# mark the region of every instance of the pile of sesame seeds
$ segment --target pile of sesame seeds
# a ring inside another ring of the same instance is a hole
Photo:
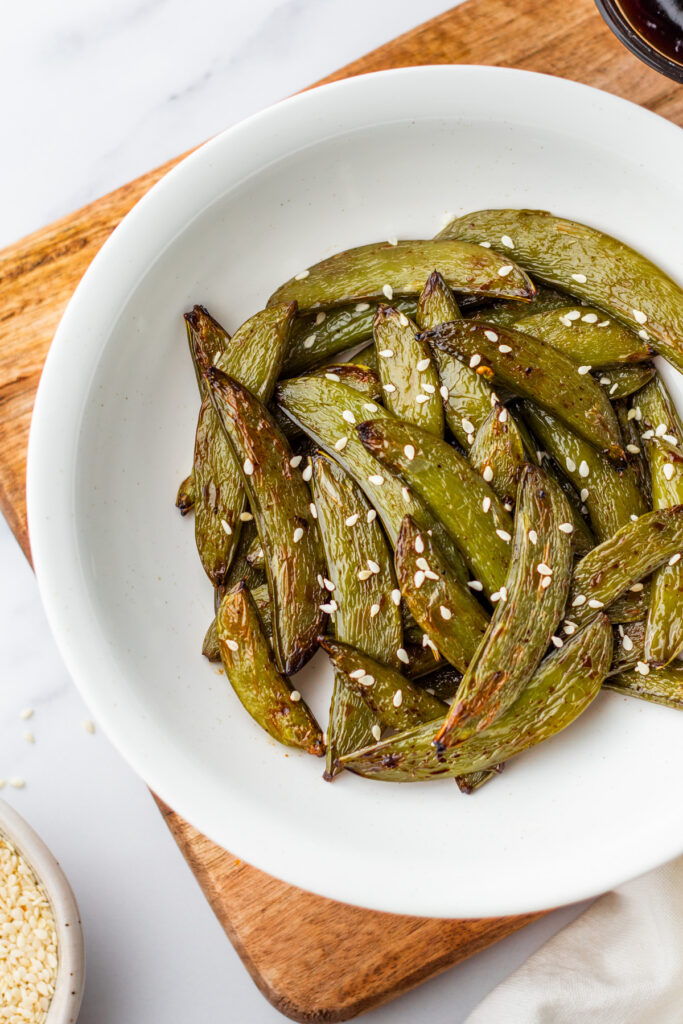
[[[13,1024],[24,1022],[39,1024],[45,1020],[55,989],[58,964],[58,948],[55,919],[47,896],[25,860],[12,844],[0,835],[0,1020]]]

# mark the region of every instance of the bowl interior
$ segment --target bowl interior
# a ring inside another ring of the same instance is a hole
[[[602,890],[679,852],[682,811],[672,789],[683,768],[680,719],[672,712],[605,693],[572,729],[512,763],[495,783],[466,800],[450,782],[387,787],[348,776],[323,784],[320,763],[277,746],[247,717],[219,670],[200,657],[201,640],[212,615],[212,592],[195,555],[192,518],[181,520],[173,504],[178,483],[190,469],[198,400],[181,314],[195,302],[204,303],[230,331],[262,305],[281,280],[338,249],[392,236],[430,237],[448,214],[499,206],[545,208],[601,227],[636,245],[675,275],[683,257],[682,233],[672,212],[681,208],[681,135],[674,127],[625,103],[568,82],[494,69],[428,68],[371,76],[295,98],[221,137],[175,172],[133,214],[96,261],[61,326],[41,388],[31,448],[30,525],[41,589],[60,645],[80,688],[116,744],[161,796],[212,838],[263,869],[331,897],[387,910],[449,916],[507,913],[549,906]],[[331,674],[319,655],[297,678],[297,685],[325,722]],[[673,388],[681,395],[679,375],[669,373]]]

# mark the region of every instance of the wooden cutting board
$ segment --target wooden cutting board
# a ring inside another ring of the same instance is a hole
[[[225,930],[260,990],[281,1011],[299,1021],[340,1021],[376,1007],[536,919],[539,914],[483,920],[434,920],[382,914],[339,904],[291,887],[245,864],[206,839],[169,808],[159,803],[168,825]],[[683,88],[642,65],[615,41],[590,0],[471,0],[408,33],[324,79],[330,81],[381,69],[422,64],[463,63],[520,67],[582,81],[629,98],[683,126]],[[109,234],[133,205],[178,160],[174,160],[0,252],[0,505],[25,553],[30,558],[24,497],[27,437],[35,392],[45,357],[61,315],[82,274]]]

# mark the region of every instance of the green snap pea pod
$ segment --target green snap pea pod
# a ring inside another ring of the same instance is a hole
[[[225,673],[238,698],[254,720],[275,739],[286,745],[301,748],[318,757],[324,754],[324,742],[321,730],[301,696],[278,671],[270,646],[263,633],[259,616],[247,587],[240,583],[235,589],[225,595],[217,615],[218,641]]]
[[[569,590],[573,557],[570,535],[573,530],[568,503],[561,490],[540,468],[526,465],[519,484],[510,569],[483,641],[466,672],[443,725],[436,736],[436,741],[446,746],[461,742],[471,733],[487,728],[514,702],[533,675],[551,641],[562,616]],[[554,637],[554,646],[561,647],[562,639]]]
[[[250,591],[251,597],[258,612],[263,632],[266,637],[272,637],[272,618],[269,592],[266,584],[261,584]],[[202,653],[210,662],[216,662],[221,660],[217,629],[217,621],[214,617],[206,633],[202,648]],[[217,588],[217,593],[224,590],[224,588]]]
[[[444,418],[441,397],[439,393],[439,380],[430,349],[417,338],[417,328],[408,317],[389,306],[380,305],[375,316],[373,331],[380,380],[384,394],[384,403],[387,409],[401,419],[414,423],[438,437],[444,437]]]
[[[324,367],[313,371],[312,376],[322,376],[329,380],[341,381],[356,390],[370,400],[380,400],[382,393],[380,379],[376,372],[368,367],[349,362],[345,364],[329,364]]]
[[[178,489],[175,506],[179,509],[181,515],[184,516],[193,508],[195,500],[194,475],[192,471],[181,483]]]
[[[675,662],[654,671],[650,671],[645,675],[635,670],[609,677],[602,686],[625,696],[631,696],[679,710],[683,710],[683,663]]]
[[[679,369],[683,369],[683,290],[655,264],[622,242],[591,227],[554,216],[544,211],[518,210],[482,210],[457,219],[441,232],[439,237],[488,242],[493,246],[510,253],[518,264],[545,283],[566,291],[607,311],[655,346],[658,351]],[[509,251],[502,242],[503,235],[512,240],[514,248]]]
[[[243,513],[244,520],[235,552],[224,583],[214,588],[214,610],[217,614],[222,599],[226,592],[234,588],[238,583],[243,582],[254,594],[265,585],[265,574],[263,570],[250,566],[247,557],[254,540],[258,538],[256,528],[250,513]],[[220,661],[220,654],[217,641],[216,622],[214,617],[205,635],[202,647],[202,652],[209,661]]]
[[[362,697],[372,712],[372,723],[385,728],[405,729],[422,722],[430,721],[443,715],[448,706],[438,698],[429,694],[422,687],[414,685],[401,673],[348,644],[325,638],[321,643],[335,668],[346,677],[349,687]]]
[[[531,302],[511,301],[498,302],[492,306],[477,310],[469,317],[474,320],[482,321],[503,327],[514,327],[521,318],[554,310],[567,305],[567,299],[566,294],[536,283],[536,294]]]
[[[648,507],[652,508],[652,497],[651,476],[649,466],[641,440],[640,433],[634,414],[627,401],[620,401],[615,403],[615,407],[626,450],[629,454],[631,466],[633,470],[634,477]]]
[[[416,621],[428,639],[428,646],[435,651],[439,651],[448,662],[461,672],[465,671],[474,656],[488,625],[488,616],[469,589],[450,575],[438,547],[428,533],[420,528],[408,515],[403,521],[395,549],[395,566],[401,592]]]
[[[508,328],[493,327],[469,321],[457,321],[424,333],[421,337],[434,349],[448,352],[475,367],[478,373],[499,381],[517,395],[531,400],[558,418],[578,434],[614,461],[623,462],[624,456],[618,422],[609,401],[585,368],[579,367],[565,356],[539,339]]]
[[[613,623],[620,624],[643,621],[647,618],[650,600],[650,581],[645,581],[634,585],[624,594],[606,608],[607,615]]]
[[[519,299],[532,298],[535,293],[534,286],[526,274],[509,260],[495,253],[467,243],[427,240],[403,240],[396,243],[380,242],[346,250],[320,262],[283,284],[269,299],[268,305],[296,300],[302,310],[320,309],[364,300],[416,296],[420,293],[426,280],[434,269],[439,271],[449,286],[459,292],[495,297]]]
[[[490,485],[505,507],[512,511],[516,499],[518,483],[522,469],[526,461],[523,441],[513,417],[505,406],[497,402],[477,432],[469,454],[470,463],[479,473],[485,473],[487,465],[492,475]]]
[[[651,436],[663,437],[672,444],[683,447],[683,427],[675,407],[661,378],[657,376],[642,389],[632,403],[632,412],[640,426],[643,438],[647,440]]]
[[[329,591],[329,605],[336,638],[362,650],[368,655],[389,665],[400,666],[397,651],[403,648],[403,630],[391,552],[375,514],[360,489],[341,467],[325,456],[318,453],[313,459],[312,489],[328,565],[328,576],[322,581]],[[344,673],[336,671],[328,727],[327,759],[325,777],[330,779],[338,774],[338,757],[372,741],[372,729],[375,719],[363,697],[349,682]]]
[[[578,365],[590,365],[593,369],[623,364],[631,364],[649,360],[652,354],[650,346],[635,333],[604,314],[601,310],[592,307],[566,306],[560,308],[530,315],[524,312],[514,326],[519,330],[539,338],[561,351]]]
[[[216,361],[230,343],[230,337],[226,330],[215,320],[203,306],[195,305],[192,310],[184,315],[189,346],[201,399],[207,397],[207,391],[203,376],[206,369]]]
[[[524,417],[528,425],[542,445],[547,450],[580,493],[581,498],[587,508],[593,532],[599,542],[605,541],[630,520],[631,515],[640,516],[647,510],[644,498],[638,486],[633,470],[629,466],[619,471],[584,440],[570,430],[559,420],[533,403],[525,401],[522,406]]]
[[[217,624],[214,616],[205,634],[202,646],[202,654],[209,661],[213,663],[221,661],[220,654],[220,649],[218,643]]]
[[[310,494],[299,470],[291,465],[291,449],[270,415],[257,399],[241,383],[212,367],[207,373],[212,401],[235,453],[265,556],[265,564],[273,610],[273,644],[276,660],[281,671],[290,676],[300,668],[315,650],[318,635],[322,630],[327,593],[317,580],[325,571],[324,555],[315,519],[310,510]]]
[[[421,330],[426,330],[457,319],[461,319],[461,313],[452,291],[438,272],[434,270],[428,278],[419,296],[415,318],[417,324]]]
[[[659,668],[673,660],[683,650],[683,561],[679,552],[670,557],[668,562],[655,571],[652,576],[650,605],[648,614],[645,647],[645,660],[653,667]],[[652,478],[653,506],[656,510],[683,504],[683,453],[677,448],[656,437],[646,442]]]
[[[340,382],[329,381],[324,378],[307,377],[280,382],[277,389],[277,400],[286,413],[325,451],[355,479],[378,514],[391,543],[395,544],[403,516],[410,513],[424,529],[433,529],[450,567],[459,579],[467,580],[468,574],[461,556],[441,524],[433,521],[431,514],[398,478],[386,471],[367,451],[356,434],[354,423],[359,423],[371,416],[394,421],[392,416],[375,403],[366,401],[357,392]]]
[[[645,661],[645,622],[641,621],[621,624],[613,628],[613,659],[609,674],[609,677],[634,669],[638,663]]]
[[[656,371],[652,364],[640,364],[640,365],[612,367],[603,369],[593,375],[604,390],[610,400],[613,401],[630,396],[641,390],[654,376]]]
[[[358,434],[364,446],[383,466],[400,475],[411,490],[423,500],[448,533],[487,595],[498,590],[505,581],[510,554],[512,519],[486,480],[488,473],[481,475],[450,445],[416,426],[393,419],[371,419],[358,427]]]
[[[598,615],[589,624],[543,661],[530,682],[510,708],[492,725],[454,747],[443,749],[434,745],[434,734],[440,722],[427,723],[386,739],[367,749],[347,756],[343,761],[345,767],[360,775],[380,781],[413,782],[483,771],[505,761],[550,738],[572,723],[590,704],[597,695],[609,668],[612,656],[612,632],[607,616]]]
[[[205,399],[200,412],[195,441],[194,463],[195,493],[195,539],[203,566],[214,586],[222,582],[233,557],[241,526],[241,516],[245,509],[245,496],[234,454],[212,404]],[[218,355],[219,368],[224,372],[234,374],[237,380],[263,401],[268,402],[280,370],[296,308],[292,303],[261,311],[244,323]],[[215,332],[205,335],[197,328],[191,326],[190,331],[195,367],[207,369],[205,359],[213,341]],[[205,346],[201,351],[198,347],[199,343]]]
[[[683,505],[651,511],[626,524],[611,538],[589,552],[575,567],[568,603],[568,613],[579,625],[598,608],[607,608],[632,586],[648,576],[677,553],[683,551]]]
[[[283,367],[283,374],[287,376],[297,376],[307,372],[324,361],[356,346],[372,337],[372,324],[377,307],[377,303],[359,302],[348,306],[297,317],[291,334],[291,346]],[[416,301],[398,299],[394,305],[408,316],[415,316]]]

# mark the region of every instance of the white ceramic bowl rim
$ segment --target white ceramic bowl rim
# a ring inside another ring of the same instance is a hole
[[[515,70],[460,66],[437,66],[388,71],[343,81],[292,97],[227,130],[179,164],[146,195],[110,237],[83,278],[61,322],[47,360],[36,403],[29,447],[28,510],[33,556],[40,589],[52,631],[72,677],[119,751],[155,792],[204,833],[254,865],[289,882],[339,900],[389,911],[440,916],[471,916],[520,912],[567,903],[601,892],[680,853],[683,843],[678,816],[653,828],[650,842],[621,850],[618,862],[609,858],[595,865],[591,877],[559,877],[551,870],[530,885],[510,885],[493,879],[488,895],[477,892],[471,900],[463,887],[452,900],[445,888],[435,886],[429,896],[401,883],[402,863],[387,864],[383,877],[359,870],[344,870],[322,837],[301,839],[294,822],[280,825],[280,841],[273,844],[268,822],[242,803],[237,788],[225,794],[226,814],[232,822],[230,834],[216,834],[211,809],[189,782],[192,766],[148,720],[144,739],[134,700],[112,720],[110,705],[94,680],[93,667],[106,662],[115,676],[117,668],[83,585],[82,557],[73,516],[78,438],[88,392],[106,341],[95,325],[111,325],[140,280],[140,274],[216,196],[202,192],[215,164],[229,156],[235,180],[292,151],[291,132],[300,148],[315,142],[306,125],[319,125],[323,115],[332,135],[353,130],[382,116],[384,123],[406,115],[396,108],[396,97],[405,93],[410,110],[455,88],[499,96],[503,115],[508,101],[523,109],[530,122],[547,129],[547,106],[563,112],[577,108],[596,133],[611,120],[628,121],[643,153],[656,153],[663,138],[680,153],[683,137],[676,126],[623,100],[565,80]],[[69,348],[70,333],[84,319],[94,325],[92,343],[75,358]],[[536,102],[542,95],[545,115],[536,113]]]
[[[85,951],[80,916],[76,900],[67,878],[54,856],[43,841],[21,816],[5,801],[0,800],[0,835],[9,840],[28,864],[47,895],[54,915],[58,940],[58,967],[55,989],[46,1020],[46,1024],[75,1024],[82,998],[85,979]]]

